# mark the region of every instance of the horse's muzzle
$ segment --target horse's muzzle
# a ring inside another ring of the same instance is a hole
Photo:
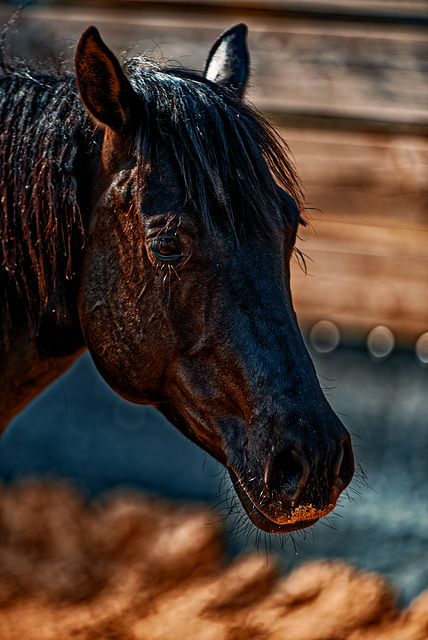
[[[257,476],[248,479],[235,471],[232,467],[227,466],[236,492],[246,512],[253,523],[260,529],[269,533],[284,533],[299,530],[310,526],[332,511],[340,494],[351,481],[354,471],[354,462],[350,438],[347,433],[334,456],[328,462],[317,460],[311,464],[302,447],[294,443],[290,444],[277,453],[273,453],[269,456],[264,469],[264,476],[257,481]]]

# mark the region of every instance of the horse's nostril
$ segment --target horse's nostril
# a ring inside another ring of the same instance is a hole
[[[265,475],[265,482],[266,486],[271,493],[285,498],[291,502],[296,501],[309,475],[309,466],[305,456],[292,444],[284,449],[274,457],[271,464],[267,467]]]
[[[337,475],[340,486],[340,492],[350,483],[354,473],[354,458],[352,450],[352,446],[349,434],[343,442],[343,455],[339,467]]]

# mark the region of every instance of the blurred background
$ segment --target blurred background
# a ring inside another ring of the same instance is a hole
[[[311,558],[345,558],[359,567],[380,571],[393,581],[404,604],[428,587],[428,46],[428,3],[424,0],[168,0],[89,1],[35,3],[24,9],[7,34],[8,51],[25,58],[30,50],[40,59],[63,55],[67,63],[84,28],[95,23],[112,50],[130,56],[134,51],[200,69],[212,43],[223,30],[240,21],[248,24],[252,74],[247,98],[272,121],[290,145],[306,190],[310,225],[300,232],[299,247],[307,257],[307,275],[297,262],[293,265],[292,288],[298,318],[328,399],[352,434],[355,451],[367,476],[367,484],[356,479],[334,514],[302,536],[271,543],[286,570]],[[152,408],[131,406],[112,393],[97,374],[88,354],[14,420],[0,442],[0,478],[4,483],[34,475],[68,479],[92,499],[119,487],[134,487],[159,496],[214,504],[213,519],[227,511],[227,482],[219,465],[187,441]],[[226,523],[231,535],[227,547],[232,555],[257,541],[257,534],[239,533],[230,515]],[[7,22],[17,5],[0,3],[1,23]]]

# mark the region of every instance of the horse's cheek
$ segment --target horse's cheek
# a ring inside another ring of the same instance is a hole
[[[154,297],[150,295],[151,283],[146,283],[141,257],[131,253],[126,253],[113,242],[103,242],[102,233],[93,235],[85,257],[79,294],[79,313],[82,330],[88,349],[99,371],[108,384],[120,395],[128,400],[140,404],[147,404],[154,391],[159,389],[159,381],[163,373],[163,360],[161,356],[166,350],[165,342],[157,358],[154,354],[160,343],[156,325],[158,316],[148,302]],[[136,265],[131,274],[129,266],[132,261]]]

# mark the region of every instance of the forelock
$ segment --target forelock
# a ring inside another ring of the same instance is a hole
[[[212,83],[201,76],[183,69],[163,69],[142,57],[126,63],[125,70],[141,102],[142,113],[139,136],[139,153],[142,170],[146,171],[156,156],[156,148],[160,142],[170,149],[183,180],[187,200],[202,216],[205,224],[212,227],[225,222],[240,231],[250,226],[269,231],[272,225],[272,217],[279,206],[276,183],[282,187],[301,205],[303,199],[299,179],[287,152],[287,145],[255,110],[243,103],[232,91]]]

